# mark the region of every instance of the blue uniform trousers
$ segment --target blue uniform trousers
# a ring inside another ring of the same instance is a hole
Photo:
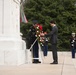
[[[37,40],[33,47],[33,53],[32,51],[33,55],[33,58],[39,58],[39,50],[38,43]],[[37,62],[39,60],[37,59],[33,59],[33,62]]]
[[[72,58],[75,58],[75,48],[72,48]]]

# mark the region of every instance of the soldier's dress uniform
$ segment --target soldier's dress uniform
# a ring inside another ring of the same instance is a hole
[[[39,51],[38,40],[37,40],[33,46],[31,52],[32,50],[32,54],[33,58],[37,58],[38,59],[33,59],[33,63],[41,63],[38,58],[39,58]],[[37,38],[36,35],[36,30],[34,26],[33,25],[30,29],[29,35],[31,44],[32,45]]]
[[[70,40],[71,46],[72,58],[75,58],[75,54],[76,46],[76,37],[71,37]]]

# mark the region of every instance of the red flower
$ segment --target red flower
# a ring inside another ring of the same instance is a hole
[[[39,28],[42,32],[43,28],[42,25],[38,24],[36,25],[40,27]]]

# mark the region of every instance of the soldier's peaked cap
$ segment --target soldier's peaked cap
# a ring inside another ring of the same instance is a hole
[[[31,21],[35,24],[39,22],[36,20]]]

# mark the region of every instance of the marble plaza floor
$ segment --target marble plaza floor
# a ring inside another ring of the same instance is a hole
[[[48,64],[52,62],[52,54],[53,53],[49,52],[47,57],[43,58],[44,61],[40,64],[33,64],[31,63],[25,64],[18,66],[0,66],[0,75],[76,75],[76,58],[74,59],[71,58],[71,52],[58,52],[59,62],[58,64],[54,65]]]

